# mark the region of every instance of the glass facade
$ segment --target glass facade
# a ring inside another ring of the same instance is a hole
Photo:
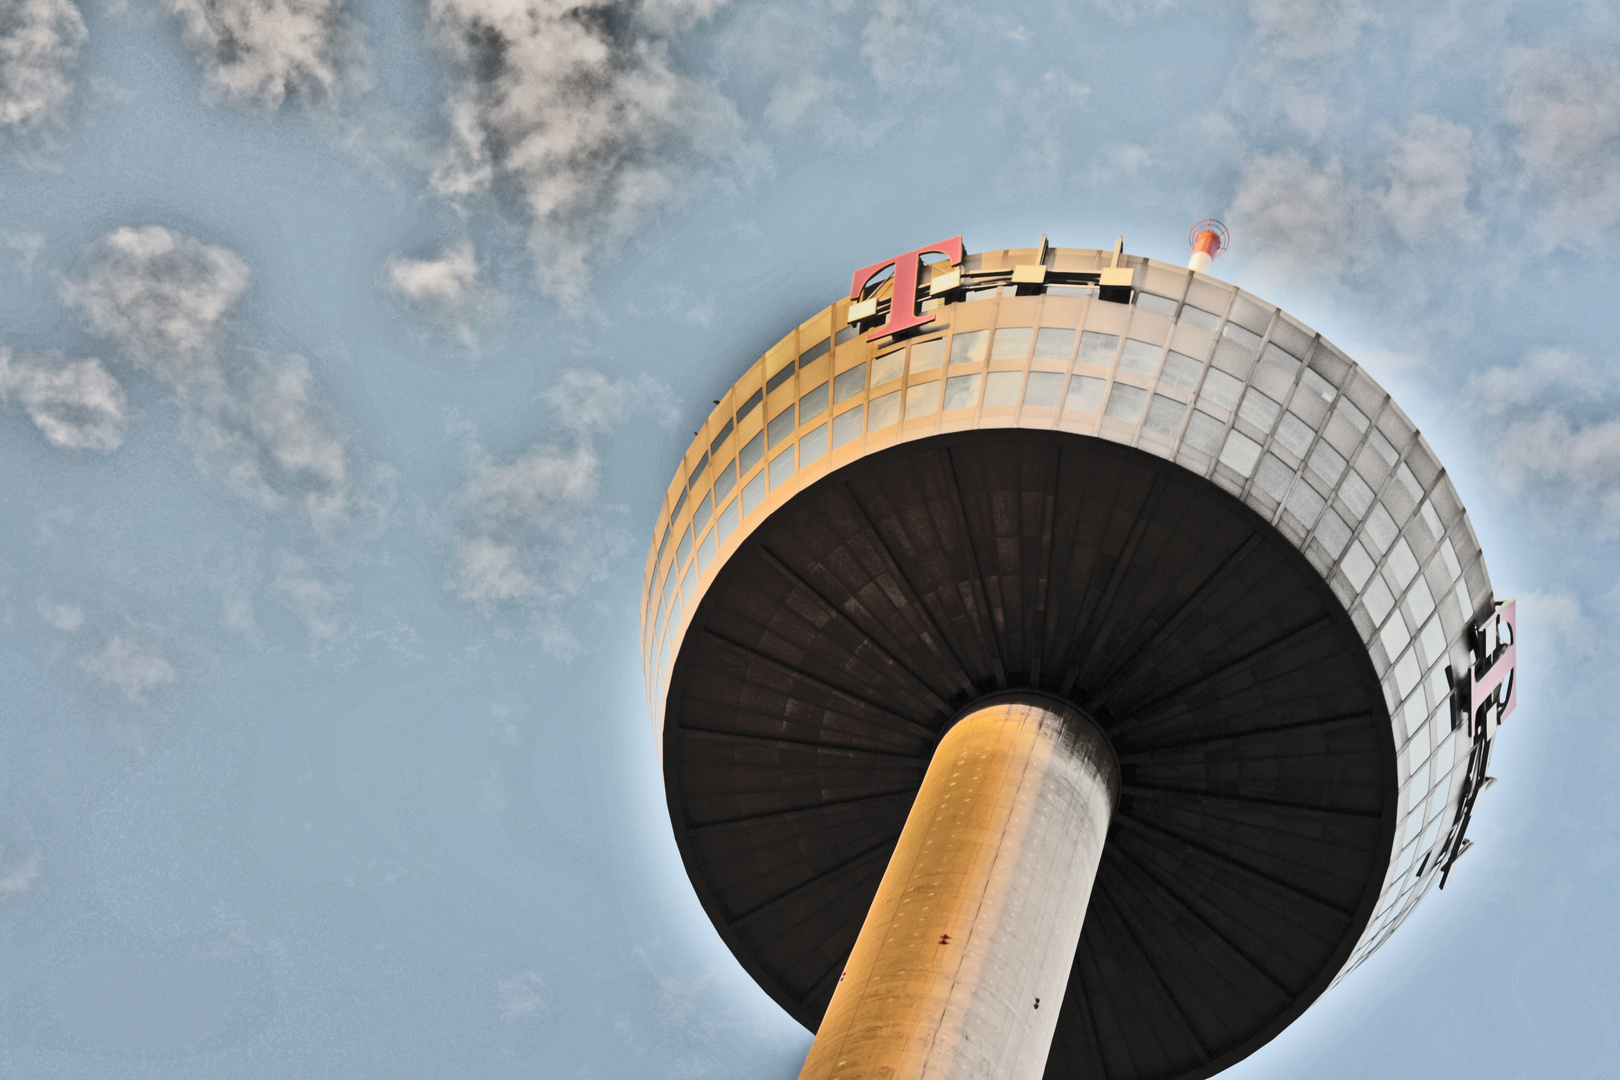
[[[1128,256],[1139,289],[1129,305],[1099,299],[1091,288],[968,288],[960,301],[933,308],[934,322],[903,342],[870,343],[846,325],[843,299],[793,331],[748,369],[715,408],[684,458],[651,536],[642,616],[643,659],[651,713],[660,726],[668,671],[689,615],[715,571],[765,516],[815,480],[868,452],[946,431],[1013,426],[1062,430],[1137,447],[1205,477],[1241,499],[1301,550],[1349,611],[1384,687],[1399,756],[1401,817],[1393,858],[1375,914],[1345,969],[1353,967],[1388,936],[1436,879],[1434,853],[1455,810],[1469,738],[1452,730],[1446,665],[1467,663],[1466,625],[1493,597],[1483,558],[1458,496],[1424,439],[1381,387],[1333,346],[1280,310],[1220,281],[1173,266]],[[1032,261],[1033,251],[969,254],[962,268],[966,276]],[[1059,249],[1055,266],[1085,272],[1106,265],[1113,253]]]

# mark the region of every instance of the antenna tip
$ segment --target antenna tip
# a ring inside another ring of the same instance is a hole
[[[1189,233],[1189,246],[1196,252],[1201,251],[1213,258],[1225,252],[1230,247],[1230,235],[1225,225],[1216,219],[1203,219],[1193,225]]]

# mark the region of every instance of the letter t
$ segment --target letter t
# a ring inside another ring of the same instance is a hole
[[[918,278],[923,254],[935,253],[944,255],[951,265],[959,265],[963,259],[962,236],[958,236],[891,258],[855,271],[849,299],[858,299],[864,287],[875,275],[892,266],[894,270],[893,294],[887,322],[868,333],[867,340],[872,341],[931,321],[931,316],[917,314]]]

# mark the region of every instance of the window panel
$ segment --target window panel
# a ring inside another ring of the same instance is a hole
[[[1251,475],[1259,458],[1261,450],[1259,444],[1234,428],[1228,432],[1226,440],[1221,451],[1219,461],[1246,477]]]
[[[997,329],[994,334],[990,356],[991,360],[1014,359],[1024,359],[1029,352],[1033,331],[1032,327],[1006,327]]]
[[[715,531],[711,531],[706,534],[698,546],[697,561],[697,567],[700,572],[706,570],[712,561],[717,551],[717,540]]]
[[[770,421],[767,427],[767,439],[769,447],[774,448],[790,437],[796,426],[795,421],[794,409],[791,405]]]
[[[1101,411],[1107,383],[1104,379],[1082,375],[1071,376],[1068,392],[1064,406],[1066,410],[1090,413],[1097,413]]]
[[[1122,369],[1148,375],[1157,374],[1162,347],[1127,337],[1124,343],[1119,363]]]
[[[794,458],[795,447],[790,445],[779,454],[772,459],[768,468],[770,489],[774,491],[789,479],[795,471]]]
[[[1168,353],[1164,362],[1163,379],[1171,384],[1188,391],[1196,390],[1203,365],[1199,360],[1173,350]]]
[[[751,513],[764,501],[766,494],[766,472],[762,470],[744,486],[741,497],[744,514]]]
[[[1212,368],[1206,374],[1203,387],[1200,393],[1200,400],[1209,402],[1220,408],[1231,410],[1237,406],[1243,387],[1242,381],[1218,369]]]
[[[1200,410],[1195,409],[1189,422],[1182,440],[1187,444],[1206,453],[1213,454],[1219,448],[1221,436],[1225,426],[1222,422]]]
[[[693,522],[693,528],[697,533],[701,533],[712,517],[713,505],[708,491],[701,498],[694,509]]]
[[[864,362],[834,377],[833,404],[837,405],[848,399],[861,393],[865,388],[865,382],[867,366]]]
[[[1043,360],[1068,361],[1074,349],[1077,331],[1073,329],[1042,327],[1036,334],[1033,358]]]
[[[1325,500],[1307,483],[1301,482],[1296,484],[1288,496],[1284,507],[1308,530],[1315,522],[1325,506]],[[1332,550],[1330,554],[1337,555],[1337,550]],[[1324,547],[1328,547],[1327,541],[1323,540]]]
[[[861,434],[864,417],[864,405],[858,405],[834,418],[832,432],[832,444],[835,448],[845,445],[857,438]]]
[[[733,460],[728,460],[716,470],[714,486],[714,497],[716,501],[723,501],[735,486],[737,478]]]
[[[1115,383],[1110,393],[1105,413],[1109,417],[1131,423],[1135,423],[1141,420],[1148,392],[1140,388],[1121,383]]]
[[[1182,419],[1186,412],[1186,407],[1183,403],[1162,395],[1155,394],[1149,406],[1146,421],[1146,425],[1149,429],[1173,438],[1179,431]]]
[[[896,391],[870,401],[867,431],[875,431],[895,424],[899,419],[900,393]]]
[[[1063,374],[1050,372],[1030,372],[1024,397],[1024,404],[1033,406],[1056,407],[1061,399],[1066,378]]]
[[[908,420],[938,412],[941,401],[941,383],[936,380],[922,384],[908,387],[906,391],[906,403],[905,416]]]
[[[764,432],[759,432],[747,443],[739,453],[738,461],[740,475],[747,475],[763,458],[765,449]]]
[[[1264,431],[1269,431],[1281,411],[1281,405],[1257,389],[1251,387],[1244,396],[1239,409],[1239,416]]]
[[[893,352],[881,355],[874,359],[872,370],[872,385],[875,387],[897,379],[903,373],[905,353],[903,349]]]
[[[1265,453],[1262,458],[1255,479],[1256,487],[1276,501],[1282,500],[1294,478],[1294,472],[1273,454]]]
[[[1296,456],[1304,459],[1316,432],[1312,428],[1292,412],[1287,412],[1283,416],[1275,434],[1276,441]]]
[[[716,530],[720,541],[724,542],[734,533],[739,524],[739,500],[732,500],[722,509],[719,515]]]
[[[1265,348],[1262,354],[1262,360],[1281,369],[1291,377],[1300,368],[1300,361],[1274,343],[1270,343]]]
[[[823,382],[799,398],[799,423],[802,425],[826,411],[829,406],[829,389],[828,384]]]
[[[1345,459],[1324,440],[1318,442],[1312,451],[1308,460],[1309,467],[1316,475],[1330,485],[1336,482],[1343,473],[1346,465]],[[1365,511],[1365,506],[1357,511],[1358,515]]]
[[[1019,398],[1019,393],[1024,376],[1022,371],[992,372],[987,379],[985,395],[985,407],[999,407],[1017,405]]]
[[[1222,329],[1222,336],[1230,340],[1252,353],[1256,352],[1259,348],[1261,337],[1241,325],[1229,321]]]
[[[1358,518],[1365,516],[1373,501],[1373,492],[1357,471],[1351,468],[1339,492],[1340,497]],[[1319,442],[1319,447],[1326,444]],[[1316,456],[1313,452],[1313,461]]]
[[[1337,393],[1336,388],[1317,372],[1313,369],[1307,368],[1304,372],[1301,379],[1303,386],[1315,393],[1325,401],[1331,402]]]
[[[969,363],[981,363],[985,361],[988,345],[988,332],[983,330],[959,333],[952,336],[950,346],[950,364]]]
[[[976,373],[968,375],[956,376],[947,379],[945,386],[944,411],[950,411],[971,408],[976,404],[980,375]]]
[[[817,460],[825,454],[828,448],[828,428],[827,424],[821,424],[801,436],[799,444],[800,452],[800,467],[805,466]]]
[[[768,379],[766,389],[767,393],[774,392],[790,378],[796,369],[795,361],[790,361]]]
[[[1181,310],[1180,315],[1181,320],[1203,328],[1213,330],[1220,322],[1219,316],[1213,313],[1189,304],[1184,306]]]
[[[1079,362],[1101,366],[1111,366],[1120,340],[1117,335],[1085,330],[1081,335],[1080,349],[1078,358]]]
[[[914,344],[910,351],[910,370],[914,372],[934,370],[941,366],[945,357],[945,340],[940,338]]]

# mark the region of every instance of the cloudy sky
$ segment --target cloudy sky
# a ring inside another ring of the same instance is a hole
[[[1217,270],[1329,335],[1390,388],[1436,448],[1470,509],[1499,594],[1521,598],[1525,692],[1499,743],[1467,859],[1382,951],[1232,1077],[1613,1077],[1620,1044],[1620,740],[1607,672],[1620,667],[1620,361],[1612,329],[1620,260],[1620,10],[1603,2],[1031,0],[1015,5],[917,0],[416,0],[0,0],[0,1075],[27,1077],[794,1077],[810,1040],[741,973],[698,909],[669,835],[636,658],[637,594],[656,502],[708,401],[788,328],[837,297],[853,267],[959,232],[971,251],[1052,241],[1184,261],[1190,223],[1222,216],[1235,240]]]

